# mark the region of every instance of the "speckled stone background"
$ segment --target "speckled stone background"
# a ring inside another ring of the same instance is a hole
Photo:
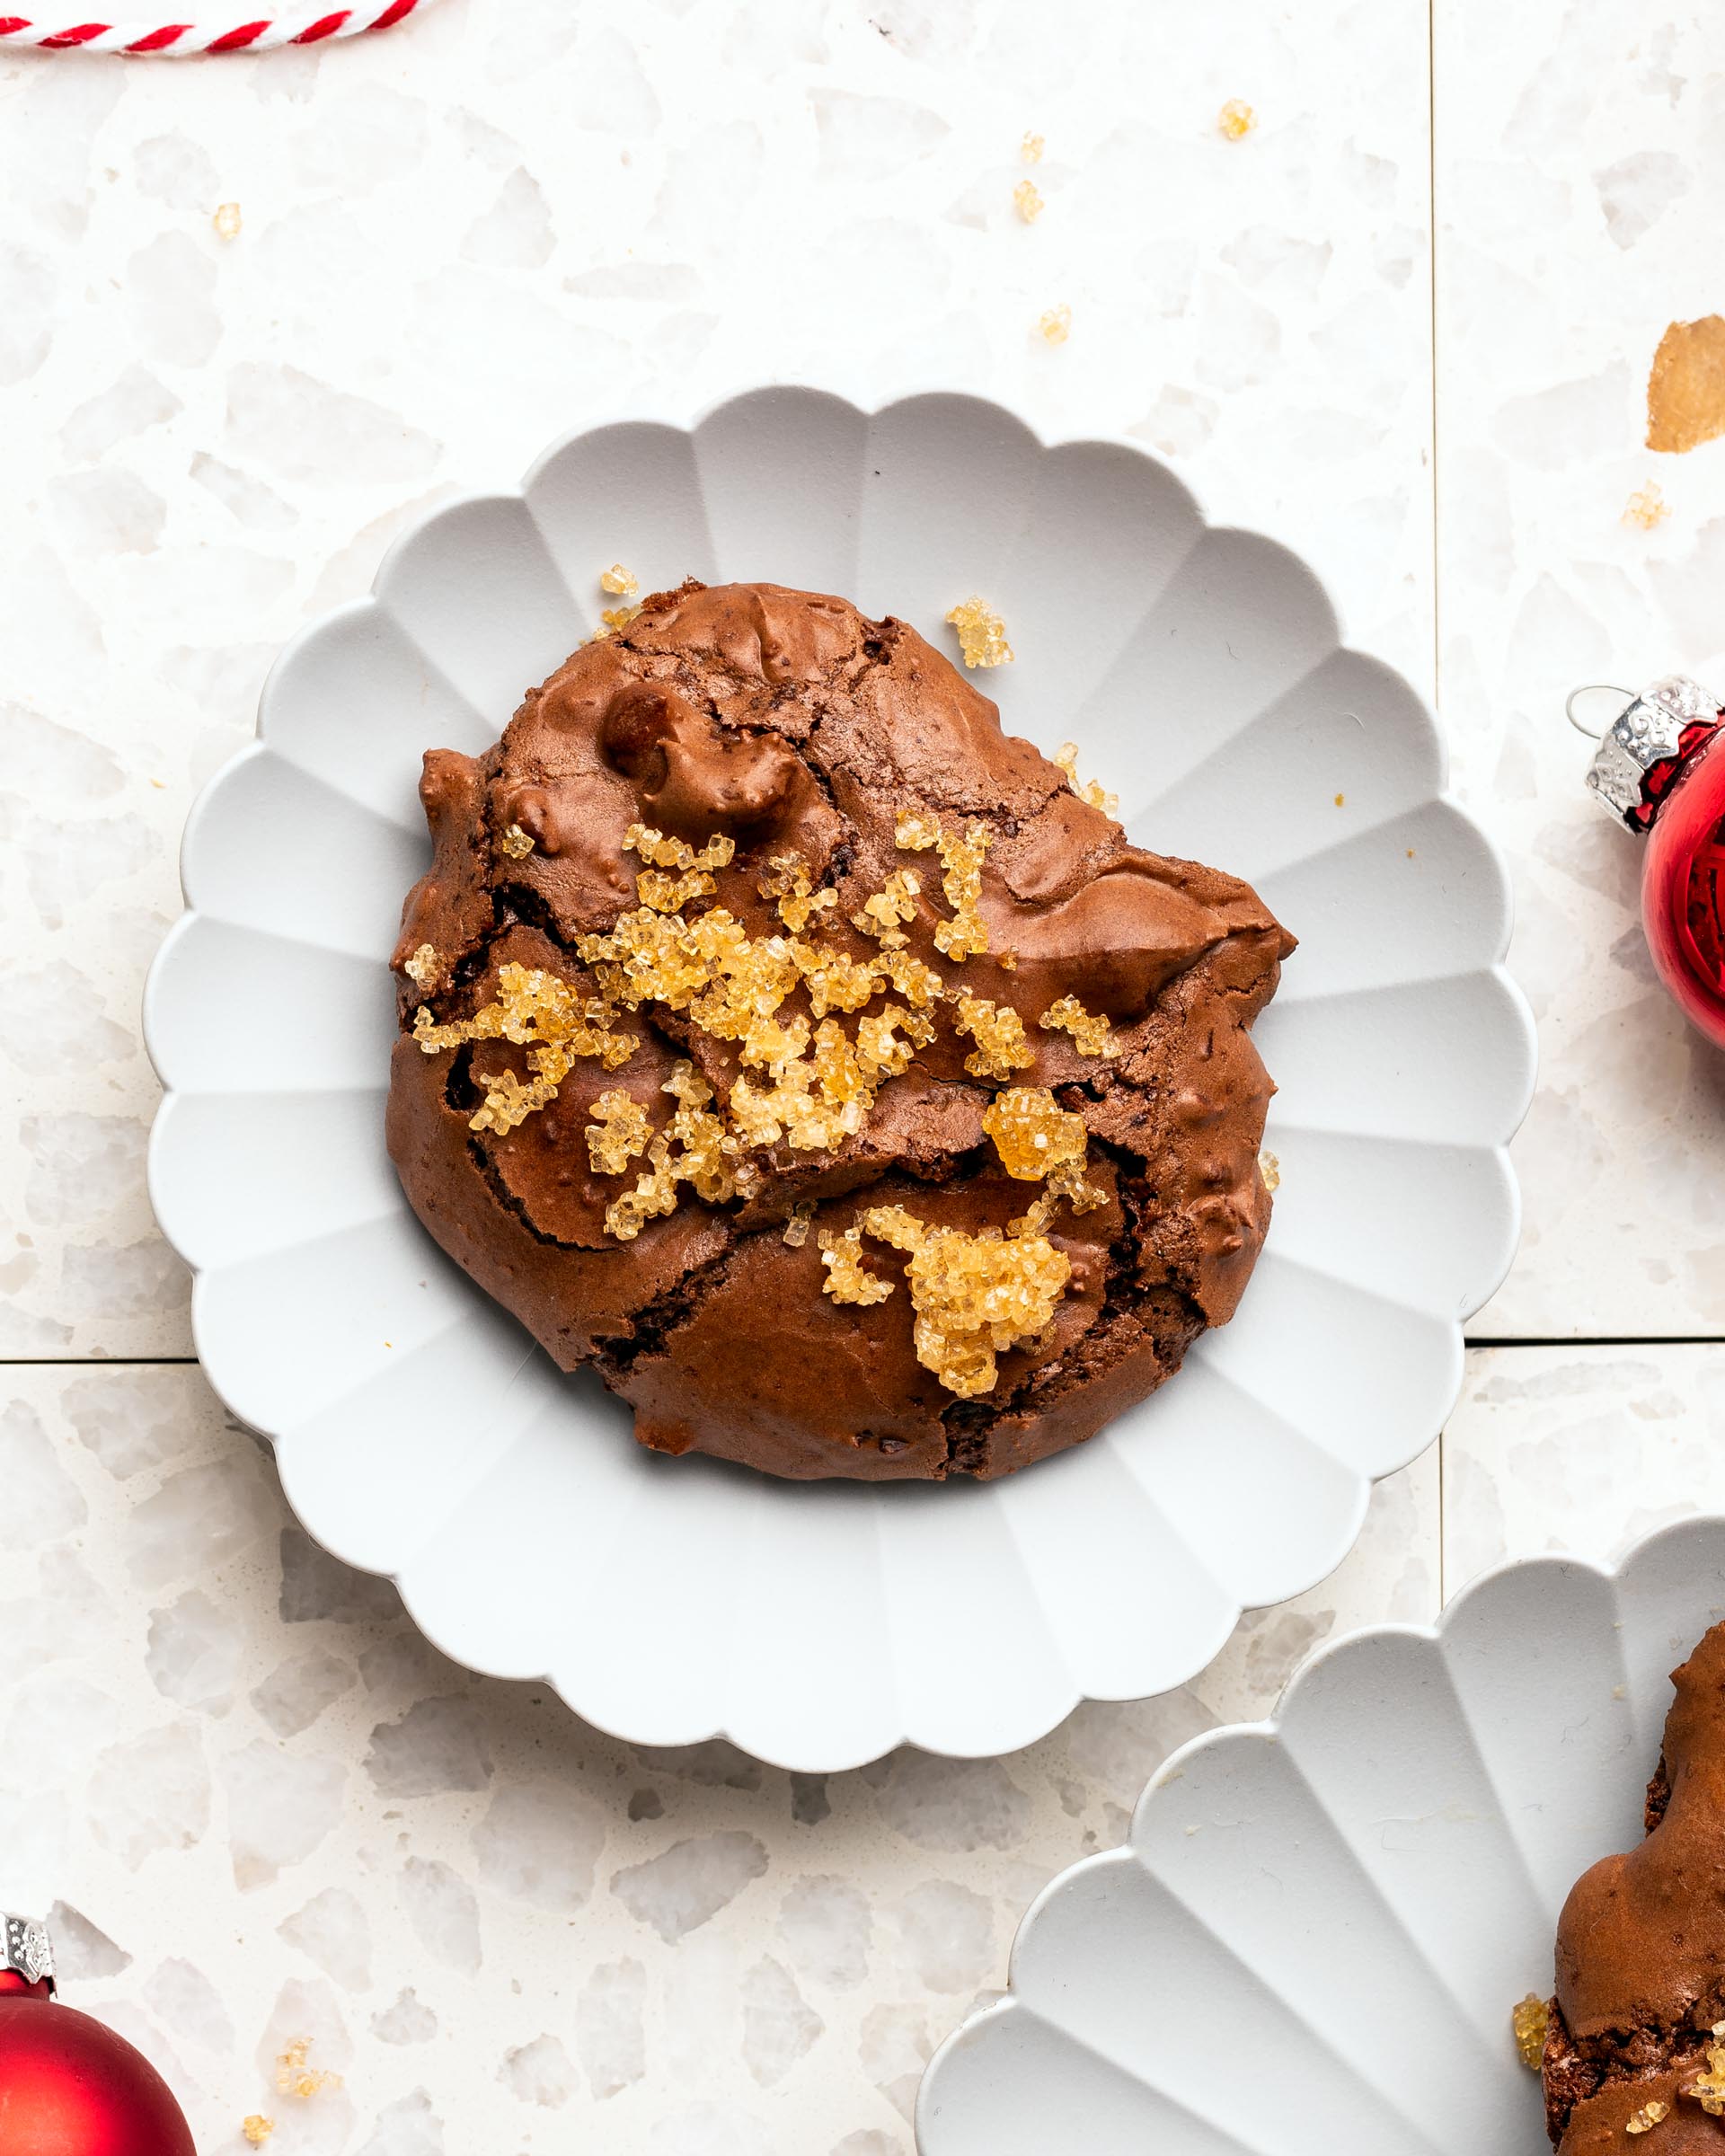
[[[0,682],[1,1067],[19,1140],[0,1153],[0,1902],[54,1908],[69,1993],[143,2044],[181,2092],[203,2150],[241,2149],[240,2119],[269,2112],[283,2154],[906,2156],[916,2081],[933,2045],[1003,1975],[1015,1918],[1059,1868],[1117,1839],[1148,1771],[1197,1729],[1265,1711],[1305,1649],[1354,1623],[1429,1618],[1460,1581],[1506,1554],[1569,1544],[1603,1556],[1642,1525],[1724,1498],[1725,1347],[1676,1344],[1725,1334],[1725,1071],[1656,992],[1635,926],[1635,854],[1584,797],[1562,692],[1680,666],[1725,680],[1723,444],[1660,459],[1641,448],[1646,369],[1665,325],[1718,307],[1725,44],[1707,8],[1469,0],[1048,5],[1046,0],[448,0],[388,38],[200,66],[0,57],[0,581],[7,615]],[[304,622],[365,588],[393,535],[451,490],[511,479],[555,435],[605,413],[695,405],[778,376],[877,399],[935,384],[996,394],[1051,431],[1127,432],[1171,459],[1216,517],[1272,530],[1319,567],[1355,639],[1440,698],[1460,791],[1506,845],[1521,897],[1515,963],[1539,1013],[1545,1070],[1518,1153],[1528,1213],[1522,1263],[1475,1331],[1482,1344],[1443,1445],[1380,1489],[1360,1547],[1324,1588],[1243,1625],[1200,1681],[1158,1702],[1086,1710],[1025,1754],[967,1765],[905,1754],[852,1776],[787,1777],[718,1746],[654,1755],[592,1734],[536,1690],[470,1678],[424,1646],[387,1589],[322,1558],[286,1514],[266,1452],[225,1420],[190,1357],[186,1279],[153,1230],[141,1177],[154,1089],[136,1024],[144,968],[178,905],[172,853],[194,791],[246,736],[270,656]],[[296,2036],[344,2083],[305,2102],[275,2094],[270,2063]],[[1024,131],[1047,137],[1034,225],[1012,208]],[[1652,480],[1670,513],[1645,530],[1622,512]],[[1259,123],[1234,143],[1216,118],[1237,96]],[[1071,340],[1049,348],[1036,318],[1066,304]]]

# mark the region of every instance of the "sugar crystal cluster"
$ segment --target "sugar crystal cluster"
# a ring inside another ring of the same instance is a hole
[[[1057,1000],[1039,1019],[1039,1028],[1045,1030],[1063,1030],[1068,1033],[1081,1054],[1091,1057],[1115,1058],[1121,1053],[1105,1017],[1089,1012],[1075,997],[1069,995]]]
[[[950,610],[945,619],[958,630],[961,658],[967,668],[990,667],[1013,661],[1014,655],[1007,640],[1004,620],[979,597],[974,595]]]
[[[1061,1109],[1052,1092],[1043,1088],[1011,1087],[999,1093],[981,1120],[1007,1173],[1016,1180],[1041,1180],[1063,1162],[1084,1161],[1089,1138],[1082,1115]]]
[[[619,1070],[640,1046],[637,1036],[617,1029],[620,1014],[655,1006],[736,1049],[739,1065],[721,1107],[692,1061],[679,1061],[661,1090],[676,1105],[662,1123],[628,1090],[609,1087],[592,1099],[583,1135],[594,1175],[634,1180],[606,1206],[606,1230],[621,1243],[676,1210],[683,1186],[711,1205],[748,1197],[761,1183],[750,1154],[783,1144],[794,1152],[833,1152],[862,1130],[880,1092],[936,1038],[938,1011],[972,1044],[966,1072],[1004,1084],[981,1120],[1008,1175],[1043,1185],[1031,1209],[1003,1231],[931,1226],[898,1207],[873,1208],[842,1234],[819,1233],[824,1292],[836,1302],[868,1306],[887,1300],[897,1283],[866,1261],[865,1237],[906,1253],[916,1356],[958,1397],[973,1398],[995,1383],[998,1355],[1044,1332],[1069,1277],[1069,1261],[1046,1238],[1060,1203],[1083,1213],[1104,1199],[1084,1178],[1089,1138],[1084,1118],[1045,1090],[1009,1082],[1035,1061],[1022,1016],[1011,1004],[953,988],[908,946],[925,888],[916,868],[894,869],[849,918],[879,948],[859,957],[815,934],[836,919],[836,894],[794,850],[772,856],[754,875],[756,894],[772,902],[787,933],[754,934],[722,904],[690,910],[718,895],[717,877],[736,861],[736,842],[720,834],[702,846],[635,822],[622,843],[639,861],[636,906],[574,946],[601,992],[586,995],[552,973],[511,963],[500,968],[497,997],[468,1018],[441,1024],[421,1006],[412,1036],[425,1054],[493,1039],[525,1047],[527,1069],[473,1073],[485,1095],[470,1127],[506,1135],[550,1103],[579,1057]],[[907,808],[894,824],[898,849],[937,855],[947,913],[936,915],[931,935],[937,950],[960,964],[989,950],[979,903],[991,831],[979,822],[951,828],[936,814]],[[1117,1054],[1107,1023],[1067,996],[1042,1014],[1042,1029],[1067,1030],[1084,1055]],[[403,964],[417,986],[436,979],[440,961],[428,943]],[[783,1239],[793,1250],[807,1242],[815,1206],[807,1202],[792,1212]],[[512,824],[499,844],[519,857],[534,842]],[[808,1008],[785,1012],[798,991]]]
[[[1070,1276],[1070,1260],[1039,1232],[986,1230],[975,1234],[952,1227],[932,1227],[901,1206],[871,1207],[843,1236],[821,1235],[826,1293],[840,1302],[878,1303],[894,1292],[892,1282],[868,1271],[862,1261],[862,1238],[872,1238],[910,1256],[905,1273],[914,1314],[913,1339],[917,1360],[960,1399],[989,1392],[997,1382],[997,1355],[1037,1341],[1047,1330]]]
[[[1119,797],[1093,780],[1081,785],[1077,774],[1078,750],[1075,743],[1067,740],[1056,750],[1054,760],[1066,774],[1070,789],[1090,806],[1110,817],[1118,815]]]
[[[1725,2022],[1714,2025],[1712,2033],[1716,2042],[1707,2049],[1708,2067],[1679,2086],[1679,2095],[1697,2102],[1704,2112],[1712,2116],[1725,2116],[1725,2045],[1718,2040],[1725,2037]]]
[[[1548,2029],[1550,2010],[1548,2001],[1536,1994],[1528,1993],[1512,2008],[1512,2028],[1518,2056],[1524,2065],[1535,2070],[1540,2068]]]

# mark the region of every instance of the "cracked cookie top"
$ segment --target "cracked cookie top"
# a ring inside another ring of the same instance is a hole
[[[1256,1162],[1269,1086],[1246,1032],[1293,943],[1245,884],[1128,844],[1101,793],[1000,729],[996,709],[903,623],[869,621],[844,600],[759,585],[655,594],[532,693],[489,755],[428,754],[421,793],[435,846],[432,868],[409,897],[395,959],[402,1013],[390,1099],[390,1145],[410,1198],[436,1237],[569,1368],[588,1363],[635,1407],[638,1436],[663,1451],[707,1451],[792,1476],[999,1473],[1082,1438],[1169,1374],[1196,1332],[1231,1315],[1261,1241],[1269,1203]]]

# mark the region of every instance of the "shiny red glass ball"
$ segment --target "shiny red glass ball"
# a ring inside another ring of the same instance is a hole
[[[48,1998],[46,1984],[28,1985],[16,1976],[0,1971],[0,2150],[7,2156],[197,2156],[190,2129],[167,2085],[138,2052],[102,2023]]]
[[[1652,817],[1646,843],[1641,892],[1643,920],[1651,954],[1661,979],[1693,1023],[1716,1044],[1725,1047],[1725,727],[1721,727],[1683,761]]]

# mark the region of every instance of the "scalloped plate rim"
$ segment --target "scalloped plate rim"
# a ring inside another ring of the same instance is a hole
[[[1191,501],[1202,533],[1238,533],[1272,544],[1318,587],[1335,623],[1335,652],[1350,651],[1342,612],[1324,579],[1284,540],[1246,526],[1210,524],[1202,497],[1188,478],[1129,436],[1094,431],[1051,433],[995,398],[938,384],[867,405],[817,383],[788,379],[741,386],[715,395],[685,418],[662,405],[615,407],[564,431],[533,459],[516,488],[464,487],[441,498],[386,547],[367,593],[326,609],[299,627],[279,651],[261,687],[258,729],[202,785],[190,806],[179,851],[179,873],[184,909],[166,932],[147,971],[142,1001],[142,1033],[146,1054],[164,1090],[146,1149],[146,1180],[153,1207],[161,1216],[159,1133],[176,1091],[164,1076],[160,982],[182,958],[186,938],[201,915],[187,896],[190,855],[225,779],[243,761],[271,750],[262,725],[276,685],[310,642],[332,625],[387,605],[382,591],[404,550],[448,514],[476,504],[518,500],[531,508],[531,489],[544,471],[577,444],[606,431],[654,429],[693,439],[708,420],[736,403],[782,394],[811,398],[871,420],[907,404],[939,399],[969,405],[1013,421],[1042,452],[1081,446],[1115,450],[1169,474]],[[1495,1293],[1514,1262],[1521,1227],[1522,1197],[1508,1144],[1530,1107],[1537,1077],[1537,1033],[1530,1005],[1505,963],[1513,929],[1514,883],[1496,838],[1447,790],[1450,760],[1445,733],[1426,695],[1391,666],[1387,671],[1406,685],[1437,781],[1428,800],[1446,804],[1477,834],[1494,881],[1498,932],[1491,965],[1472,967],[1461,978],[1493,980],[1515,1018],[1520,1074],[1511,1123],[1499,1142],[1474,1149],[1491,1157],[1508,1200],[1503,1241],[1479,1298],[1447,1321],[1458,1339],[1466,1319]],[[1038,1740],[1092,1694],[1076,1687],[1052,1721],[1038,1708],[1008,1743],[984,1752],[940,1745],[942,1757],[990,1757]],[[509,1681],[542,1683],[591,1725],[624,1742],[651,1742],[614,1721],[596,1719],[578,1697],[544,1674]],[[885,1755],[880,1750],[815,1765],[755,1744],[748,1755],[795,1771],[839,1772]],[[164,1236],[193,1275],[191,1307],[194,1343],[201,1340],[199,1307],[206,1272],[163,1229]],[[423,1636],[451,1658],[484,1673],[470,1652],[429,1629],[402,1596]],[[1374,1483],[1420,1456],[1433,1437],[1374,1476],[1358,1472],[1360,1518]],[[1304,1593],[1335,1571],[1358,1540],[1358,1521],[1346,1544],[1322,1558]],[[275,1446],[279,1436],[240,1414],[211,1380],[227,1411]],[[341,1560],[401,1587],[402,1573]],[[1266,1604],[1248,1599],[1235,1605],[1235,1616],[1289,1599],[1285,1592]],[[309,1535],[324,1547],[317,1529],[288,1498],[290,1509]],[[897,1741],[935,1749],[927,1737],[903,1731]],[[721,1718],[707,1734],[730,1739]],[[1454,1392],[1432,1426],[1436,1431],[1454,1403]]]
[[[1009,1951],[1007,1991],[955,2024],[932,2054],[919,2085],[913,2120],[918,2152],[941,2062],[986,2024],[1004,2021],[1028,2010],[1017,1998],[1015,1984],[1020,1953],[1045,1910],[1080,1876],[1123,1860],[1135,1860],[1139,1820],[1199,1754],[1243,1740],[1275,1741],[1300,1691],[1336,1657],[1379,1639],[1411,1639],[1436,1645],[1441,1651],[1453,1627],[1478,1599],[1513,1576],[1545,1570],[1621,1584],[1644,1558],[1668,1540],[1711,1529],[1725,1533],[1725,1512],[1702,1511],[1664,1523],[1629,1542],[1614,1562],[1555,1550],[1501,1560],[1464,1582],[1433,1621],[1357,1624],[1309,1651],[1286,1682],[1269,1714],[1254,1720],[1223,1724],[1185,1740],[1154,1771],[1134,1807],[1126,1839],[1110,1849],[1092,1852],[1065,1868],[1037,1892],[1018,1922]]]

